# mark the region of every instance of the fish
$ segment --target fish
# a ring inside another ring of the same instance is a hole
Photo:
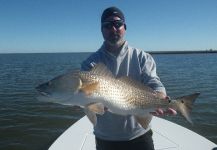
[[[102,63],[98,63],[89,71],[78,70],[74,70],[64,74],[56,77],[47,82],[41,84],[36,87],[36,89],[39,93],[38,100],[46,102],[58,103],[63,105],[78,106],[84,108],[84,111],[91,122],[95,125],[97,124],[97,119],[96,115],[102,115],[106,112],[104,108],[108,108],[108,112],[109,111],[115,114],[126,116],[127,115],[133,115],[138,122],[142,127],[147,128],[153,116],[149,113],[154,111],[158,108],[166,109],[171,108],[175,110],[181,114],[187,121],[193,124],[192,119],[191,121],[190,113],[193,109],[193,105],[196,99],[200,94],[199,92],[184,96],[166,100],[161,97],[158,93],[149,87],[127,76],[119,77],[115,77],[109,69]]]

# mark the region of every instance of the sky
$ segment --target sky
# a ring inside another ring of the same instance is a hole
[[[0,53],[26,53],[79,52],[93,52],[100,48],[103,42],[103,38],[101,32],[101,26],[100,21],[101,15],[104,9],[111,6],[115,6],[121,9],[124,13],[126,20],[127,29],[125,38],[131,46],[147,51],[167,51],[190,50],[206,50],[210,49],[217,50],[217,0],[131,0],[0,0]]]

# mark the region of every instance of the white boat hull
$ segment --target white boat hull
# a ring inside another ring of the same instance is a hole
[[[157,117],[153,117],[151,124],[152,124],[153,135],[154,145],[156,150],[166,150],[164,149],[171,150],[212,150],[212,149],[217,147],[217,145],[214,143],[192,131],[181,126],[166,120]],[[93,127],[89,120],[88,120],[86,116],[82,118],[68,129],[53,143],[49,149],[50,150],[96,150],[95,145],[95,137],[93,134]]]

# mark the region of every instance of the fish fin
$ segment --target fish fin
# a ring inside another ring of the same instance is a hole
[[[94,91],[98,89],[98,87],[99,83],[97,82],[92,83],[83,85],[82,86],[79,90],[81,92],[83,92],[87,95],[91,95],[93,92]]]
[[[105,111],[104,110],[104,105],[101,103],[94,103],[87,105],[88,109],[93,112],[97,114],[103,115]]]
[[[158,93],[151,88],[143,84],[142,83],[132,79],[131,78],[127,76],[123,76],[123,77],[118,78],[118,80],[130,85],[138,89],[148,91],[146,92],[150,92],[154,94],[156,94]]]
[[[136,121],[144,128],[147,129],[151,121],[153,116],[150,114],[149,116],[149,114],[145,116],[135,116]]]
[[[193,123],[190,117],[190,113],[193,107],[193,105],[196,99],[200,94],[201,93],[196,93],[189,95],[178,98],[176,98],[177,102],[178,102],[177,105],[177,109],[186,119],[186,120],[192,124],[193,124]]]
[[[88,107],[84,107],[84,111],[91,123],[95,126],[97,123],[97,118],[95,113],[90,110],[89,109]]]
[[[114,76],[110,70],[108,69],[106,65],[102,63],[99,63],[97,64],[92,68],[90,72],[93,74],[97,74],[98,75],[110,77],[114,78]]]

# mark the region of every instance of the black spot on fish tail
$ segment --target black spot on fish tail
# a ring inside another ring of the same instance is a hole
[[[193,123],[190,117],[190,112],[192,111],[193,105],[196,99],[200,94],[201,93],[195,93],[193,94],[181,97],[176,99],[177,101],[177,108],[180,113],[186,118],[186,120],[192,124],[193,124]]]

